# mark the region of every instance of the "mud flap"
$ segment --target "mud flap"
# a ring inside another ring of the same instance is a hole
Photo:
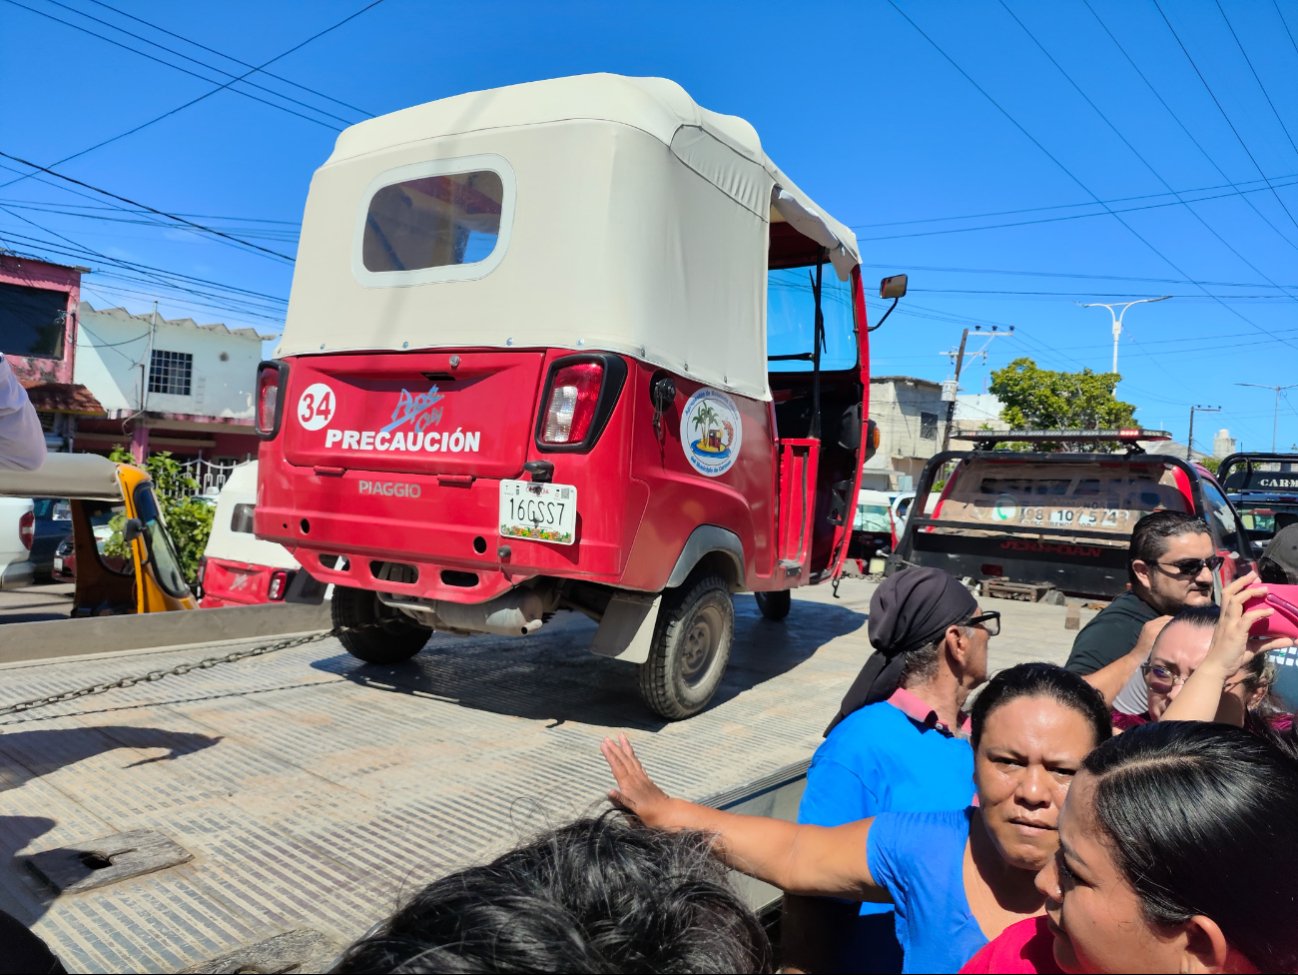
[[[303,567],[295,572],[291,580],[284,601],[288,603],[315,605],[322,604],[326,596],[327,585],[311,576]]]
[[[644,663],[648,660],[662,594],[643,594],[619,593],[610,600],[591,645],[592,653],[638,664]]]

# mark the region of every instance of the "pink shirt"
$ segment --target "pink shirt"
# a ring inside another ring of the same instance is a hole
[[[886,700],[888,704],[894,707],[916,723],[933,728],[950,737],[955,737],[956,733],[939,720],[935,709],[915,694],[903,688],[899,688]],[[969,716],[961,714],[959,733],[967,736],[970,728]]]
[[[1037,916],[1014,923],[975,954],[960,970],[961,974],[986,975],[990,973],[1005,973],[1011,975],[1038,973],[1042,975],[1062,975],[1064,970],[1056,962],[1053,950],[1054,936],[1048,926],[1048,919],[1044,916]]]

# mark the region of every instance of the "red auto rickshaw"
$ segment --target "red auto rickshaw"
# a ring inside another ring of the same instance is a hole
[[[733,630],[732,593],[752,591],[768,619],[788,614],[791,589],[835,577],[845,556],[861,468],[874,437],[865,416],[868,379],[865,308],[855,236],[823,211],[767,158],[749,123],[702,109],[671,81],[593,74],[461,95],[367,121],[346,130],[311,183],[287,320],[277,358],[259,366],[256,407],[261,443],[256,535],[286,545],[315,580],[334,584],[333,613],[346,649],[369,663],[393,663],[418,653],[432,631],[527,635],[561,609],[599,620],[593,652],[637,663],[647,704],[665,719],[685,718],[706,706],[725,669]],[[885,298],[904,294],[904,275],[885,280]]]

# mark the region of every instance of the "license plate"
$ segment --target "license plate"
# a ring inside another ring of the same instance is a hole
[[[505,537],[523,538],[555,544],[570,545],[575,541],[577,505],[577,492],[575,486],[516,480],[503,480],[500,487],[500,534]]]
[[[56,573],[61,573],[63,570],[63,559],[60,557],[54,557],[53,570]]]

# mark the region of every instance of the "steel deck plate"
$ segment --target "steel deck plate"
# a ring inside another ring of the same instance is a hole
[[[0,722],[0,906],[34,928],[75,972],[179,971],[302,928],[343,944],[359,935],[416,888],[451,870],[489,857],[537,831],[602,808],[611,781],[597,747],[603,736],[626,729],[659,783],[673,793],[697,799],[742,786],[809,757],[867,651],[863,616],[873,585],[847,581],[839,602],[823,587],[800,594],[785,624],[762,621],[749,597],[737,598],[736,640],[724,685],[708,712],[673,725],[651,718],[638,700],[634,667],[588,653],[593,623],[563,616],[527,639],[436,637],[416,659],[397,667],[362,666],[332,640],[90,697]],[[94,890],[56,895],[24,864],[22,857],[133,830],[156,830],[194,855],[191,861]],[[0,667],[0,705],[210,656],[212,644]],[[1063,629],[1063,608],[1003,605],[1008,617],[1033,620],[1021,652],[1007,656],[1013,636],[992,642],[1003,664],[1028,654],[1061,657],[1074,634]]]

